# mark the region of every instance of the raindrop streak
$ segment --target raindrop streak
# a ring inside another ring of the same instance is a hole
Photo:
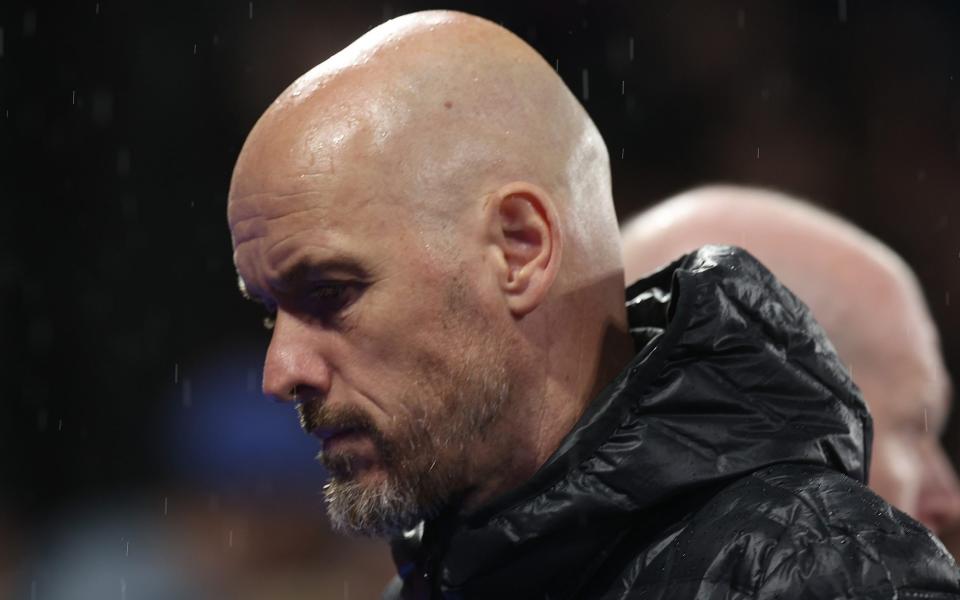
[[[72,90],[72,104],[76,105],[76,90]]]
[[[248,6],[248,14],[249,20],[253,20],[253,2],[251,1]]]
[[[559,58],[555,59],[555,71],[558,72],[559,72]]]
[[[928,414],[927,407],[923,407],[924,426],[924,430],[925,432],[929,432],[928,423]]]
[[[758,145],[756,152],[756,158],[759,159],[760,157],[760,148]]]
[[[228,547],[231,548],[233,547],[233,531],[232,529],[228,531]]]
[[[164,497],[163,514],[163,516],[167,516],[168,512],[168,497]]]
[[[846,0],[838,0],[838,15],[839,21],[843,23],[847,21],[847,4]]]
[[[174,370],[174,383],[178,383],[179,379],[179,367],[178,363],[175,363]]]
[[[589,100],[589,75],[587,69],[582,69],[582,78],[583,100],[585,101]]]
[[[193,54],[196,55],[197,53],[197,46],[196,42],[193,46]]]
[[[130,543],[131,542],[127,541],[125,543],[125,554],[128,558],[129,557]]]
[[[622,80],[621,87],[621,95],[624,95],[625,93],[625,80]]]
[[[100,13],[100,3],[98,2],[96,2],[95,7],[95,14],[99,15]]]
[[[621,152],[621,159],[624,159],[625,155],[625,147],[622,147]]]

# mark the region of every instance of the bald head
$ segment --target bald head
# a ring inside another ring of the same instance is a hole
[[[851,224],[809,204],[774,191],[733,186],[711,186],[688,191],[653,207],[626,224],[622,230],[626,281],[633,280],[691,250],[706,244],[729,244],[743,247],[759,258],[776,276],[805,302],[829,334],[843,360],[848,364],[877,360],[875,354],[896,352],[908,336],[926,347],[936,348],[936,335],[916,279],[903,260],[882,243]],[[888,324],[882,328],[875,327],[881,321]]]
[[[610,190],[609,163],[605,145],[590,118],[550,66],[530,46],[502,27],[468,14],[445,11],[430,11],[401,16],[371,30],[348,47],[303,75],[278,97],[253,128],[236,166],[231,188],[230,221],[242,220],[245,209],[239,199],[280,184],[291,193],[314,190],[327,181],[355,172],[370,180],[390,179],[390,187],[367,195],[411,203],[409,214],[424,223],[445,225],[473,200],[512,181],[530,182],[547,192],[559,211],[571,269],[583,266],[582,253],[592,256],[594,272],[619,269],[619,247],[610,235],[617,227]]]
[[[900,257],[874,237],[829,213],[774,191],[733,186],[710,186],[689,191],[667,200],[637,216],[623,227],[623,253],[628,283],[691,250],[707,244],[735,244],[751,252],[810,307],[863,392],[875,420],[875,449],[871,478],[873,487],[891,502],[936,529],[960,511],[954,476],[935,438],[947,417],[950,387],[940,354],[938,337],[915,276]]]
[[[328,438],[322,458],[333,477],[326,493],[333,522],[351,531],[392,535],[456,501],[472,507],[528,478],[556,448],[596,391],[607,383],[632,354],[622,294],[622,267],[606,149],[593,123],[553,70],[526,44],[496,24],[465,14],[439,11],[407,15],[381,25],[297,80],[266,110],[245,143],[232,177],[228,213],[242,289],[277,313],[264,368],[264,391],[277,398],[297,401],[305,428]]]

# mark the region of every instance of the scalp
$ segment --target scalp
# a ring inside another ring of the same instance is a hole
[[[636,217],[623,227],[625,273],[629,281],[692,249],[710,243],[739,245],[752,253],[809,306],[846,363],[889,365],[918,354],[937,355],[939,342],[917,279],[903,260],[882,242],[851,224],[812,205],[771,190],[733,186],[708,186],[686,192],[663,202]]]
[[[550,193],[560,210],[566,247],[564,272],[558,281],[605,275],[621,269],[616,219],[610,189],[609,160],[603,140],[581,105],[540,55],[511,32],[484,19],[453,11],[428,11],[406,15],[384,23],[299,78],[278,97],[254,127],[239,157],[231,186],[229,214],[232,223],[248,214],[243,198],[270,190],[291,194],[314,191],[348,172],[371,171],[357,180],[389,179],[389,185],[377,185],[357,192],[416,204],[414,213],[441,221],[448,220],[489,191],[512,181],[529,181]]]

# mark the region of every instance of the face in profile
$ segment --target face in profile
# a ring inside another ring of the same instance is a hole
[[[246,295],[262,303],[272,315],[272,337],[265,361],[263,388],[266,394],[296,403],[304,429],[322,440],[320,459],[331,476],[324,492],[333,524],[347,532],[390,537],[434,514],[472,486],[473,458],[481,453],[503,411],[509,391],[507,363],[485,308],[474,291],[455,225],[435,228],[414,218],[411,205],[360,131],[354,141],[333,133],[329,137],[343,147],[328,161],[316,160],[317,138],[325,135],[321,127],[310,132],[311,148],[275,153],[268,143],[248,141],[234,174],[229,211],[236,267]]]

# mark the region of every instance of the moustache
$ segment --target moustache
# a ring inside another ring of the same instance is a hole
[[[332,408],[328,404],[319,402],[302,402],[296,405],[301,426],[304,431],[312,435],[323,438],[333,434],[348,431],[358,432],[368,434],[375,438],[382,437],[381,433],[368,415],[356,407]]]
[[[398,454],[398,447],[376,425],[371,417],[357,407],[350,406],[334,408],[322,402],[303,402],[297,405],[301,427],[308,433],[320,439],[326,439],[334,435],[348,432],[364,434],[370,438],[376,448],[381,462],[386,465],[393,464]],[[321,451],[320,458],[328,467],[330,461],[335,459],[326,456]]]

